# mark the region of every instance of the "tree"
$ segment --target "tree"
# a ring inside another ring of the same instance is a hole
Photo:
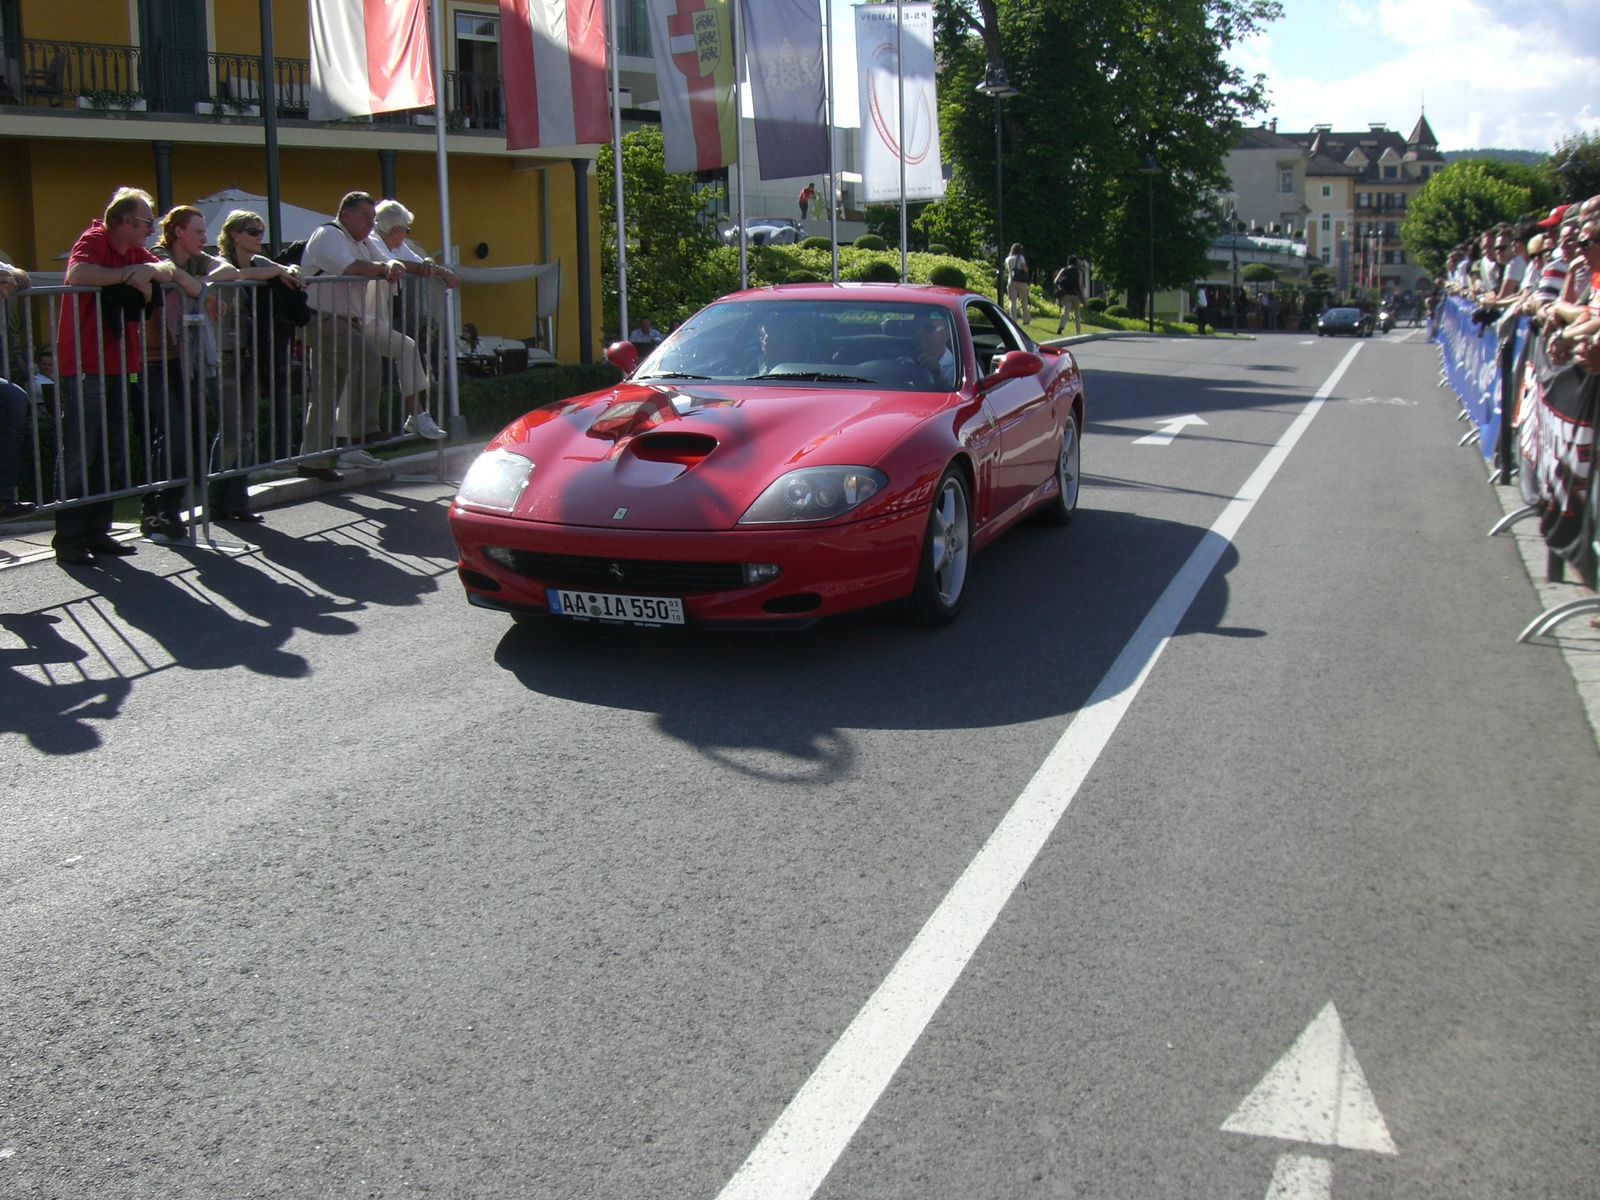
[[[1143,299],[1149,253],[1147,183],[1137,169],[1149,153],[1161,168],[1154,178],[1155,286],[1184,286],[1208,272],[1208,245],[1220,227],[1220,212],[1211,197],[1228,187],[1222,163],[1244,116],[1263,107],[1263,80],[1247,78],[1223,59],[1227,48],[1281,12],[1272,0],[1028,0],[936,0],[941,131],[946,156],[955,165],[967,218],[980,214],[987,220],[986,242],[992,243],[996,103],[976,90],[988,70],[1000,65],[1021,94],[1002,101],[1006,242],[1022,241],[1032,262],[1045,267],[1087,253],[1103,278]],[[949,198],[925,214],[924,223],[938,223]]]
[[[1517,219],[1531,208],[1530,190],[1500,178],[1480,160],[1457,160],[1430,178],[1411,202],[1401,226],[1401,242],[1428,274],[1437,276],[1444,271],[1450,252],[1458,245],[1498,223]]]
[[[1547,171],[1541,168],[1513,161],[1474,157],[1461,160],[1477,164],[1489,175],[1511,185],[1526,189],[1529,193],[1529,210],[1522,215],[1545,215],[1552,208],[1561,203],[1561,188],[1552,181]]]
[[[697,190],[694,175],[665,173],[661,132],[653,124],[623,136],[624,203],[628,238],[628,288],[630,321],[647,314],[662,328],[693,313],[706,303],[736,286],[737,276],[727,279],[724,258],[711,252],[719,245],[706,211],[721,196],[719,191]],[[604,317],[608,328],[617,328],[616,220],[611,146],[603,147],[597,165],[602,231],[602,265]]]
[[[1558,194],[1554,204],[1579,202],[1600,193],[1600,135],[1579,134],[1562,141],[1545,161],[1544,167],[1547,178]]]

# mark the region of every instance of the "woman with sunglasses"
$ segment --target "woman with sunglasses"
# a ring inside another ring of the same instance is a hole
[[[269,460],[291,445],[287,344],[293,330],[283,325],[284,337],[272,316],[272,295],[271,280],[301,292],[306,287],[297,267],[280,264],[260,253],[266,225],[261,215],[245,210],[232,210],[224,220],[217,242],[223,258],[238,270],[238,278],[258,285],[236,287],[232,311],[225,314],[220,327],[220,426],[223,470],[256,463],[256,427],[262,415],[261,399],[274,398],[267,435]],[[260,523],[262,518],[249,509],[248,476],[241,473],[211,485],[209,502],[216,520]]]

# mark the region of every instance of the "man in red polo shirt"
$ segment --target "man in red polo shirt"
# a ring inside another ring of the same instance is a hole
[[[63,295],[58,326],[56,355],[61,383],[61,453],[66,500],[137,486],[127,455],[128,383],[141,369],[138,317],[123,310],[106,319],[99,313],[100,292]],[[153,201],[146,191],[119,187],[102,219],[95,219],[71,249],[66,276],[68,286],[104,288],[123,283],[148,300],[156,283],[186,283],[172,263],[161,263],[142,245],[154,222]],[[52,544],[58,564],[87,565],[93,555],[129,555],[136,550],[110,537],[114,502],[102,500],[59,510]]]

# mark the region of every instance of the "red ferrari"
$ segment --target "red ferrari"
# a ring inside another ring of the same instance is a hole
[[[1077,505],[1084,398],[1079,370],[1070,352],[1037,346],[988,299],[961,290],[915,285],[801,284],[739,292],[705,307],[637,365],[633,346],[618,342],[607,354],[627,375],[617,387],[530,412],[499,433],[468,471],[448,515],[469,602],[526,619],[537,616],[650,625],[793,627],[867,605],[902,604],[924,625],[944,625],[961,612],[973,553],[1030,514],[1064,525]]]

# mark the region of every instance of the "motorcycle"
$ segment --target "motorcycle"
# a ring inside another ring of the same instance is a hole
[[[1377,319],[1377,323],[1381,332],[1386,333],[1393,330],[1396,322],[1393,304],[1385,304],[1380,308]]]

